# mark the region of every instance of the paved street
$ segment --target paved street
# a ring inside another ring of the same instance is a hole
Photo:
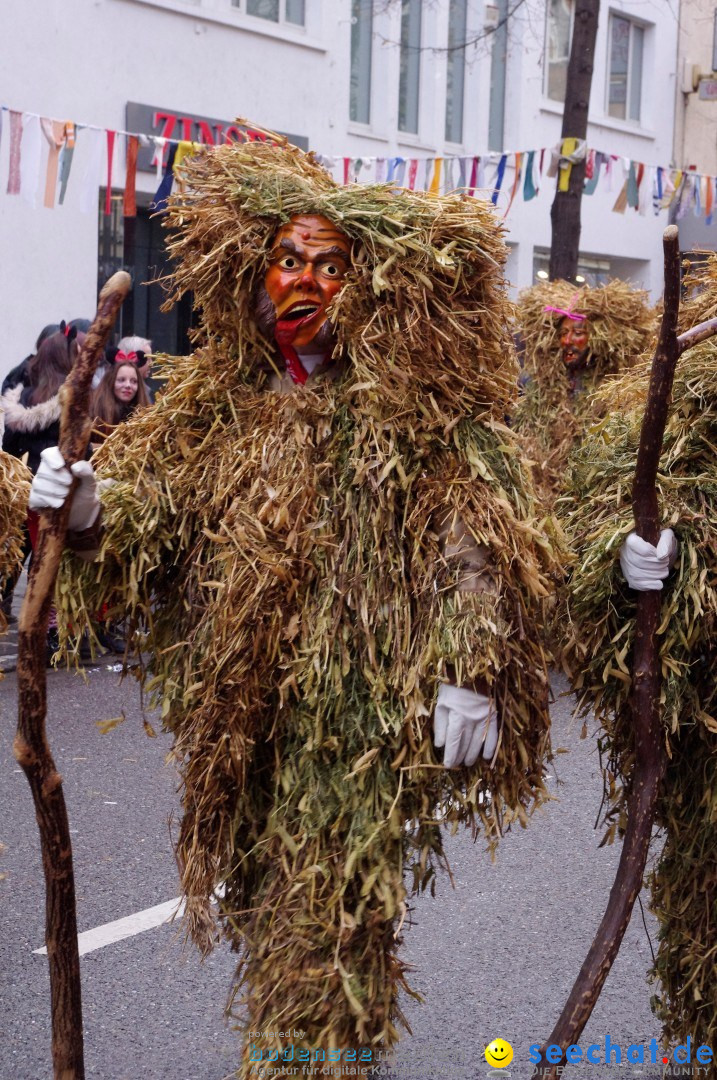
[[[437,899],[419,898],[405,942],[405,958],[414,965],[413,984],[426,998],[423,1007],[409,1000],[404,1007],[413,1031],[399,1046],[391,1075],[402,1080],[469,1080],[489,1074],[528,1080],[528,1047],[549,1032],[593,934],[615,866],[617,849],[596,849],[599,836],[592,828],[601,789],[593,740],[579,741],[579,727],[569,723],[569,700],[563,699],[554,706],[555,743],[572,751],[557,758],[562,785],[550,780],[559,798],[525,830],[506,836],[495,863],[464,834],[448,844],[457,888],[441,880]],[[174,899],[178,892],[168,821],[177,808],[175,772],[166,762],[168,737],[148,738],[143,731],[137,686],[131,678],[118,686],[118,675],[105,663],[87,673],[87,683],[65,672],[49,673],[49,739],[64,779],[74,846],[80,931],[86,931]],[[111,1080],[220,1080],[231,1075],[237,1054],[235,1035],[224,1025],[223,1010],[234,967],[234,956],[223,946],[202,964],[191,946],[184,946],[178,926],[162,925],[87,953],[82,959],[86,1075]],[[29,788],[10,751],[15,719],[15,674],[0,683],[0,842],[0,1080],[40,1080],[50,1075],[47,958],[32,951],[43,945],[43,881]],[[583,1041],[647,1042],[658,1033],[649,1009],[649,990],[644,978],[651,952],[638,911]],[[488,1068],[482,1055],[486,1043],[499,1035],[512,1043],[516,1059],[502,1074]],[[124,709],[127,721],[103,736],[95,722],[118,716]],[[575,1067],[565,1074],[578,1080],[585,1074]],[[613,1076],[613,1070],[599,1069],[590,1075]],[[648,1068],[639,1075],[654,1080]]]

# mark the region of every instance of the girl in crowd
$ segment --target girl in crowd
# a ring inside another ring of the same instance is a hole
[[[117,425],[128,419],[137,407],[149,404],[149,399],[144,381],[135,362],[120,362],[113,365],[106,373],[94,394],[92,406],[94,418],[93,444],[100,444]]]

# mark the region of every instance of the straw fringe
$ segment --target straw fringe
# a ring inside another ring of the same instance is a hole
[[[713,672],[717,658],[717,592],[714,523],[717,518],[717,346],[710,340],[688,351],[678,364],[658,479],[664,525],[674,528],[680,546],[678,562],[664,586],[660,649],[663,679],[662,712],[670,763],[658,809],[658,823],[664,833],[664,848],[650,880],[654,907],[661,925],[655,975],[660,985],[653,1002],[669,1042],[684,1042],[689,1034],[697,1044],[717,1041],[717,967],[714,962],[714,887],[717,876],[714,837],[717,807],[717,690]],[[647,360],[603,392],[603,405],[615,412],[596,427],[575,456],[570,488],[571,508],[569,530],[579,555],[570,596],[571,641],[568,650],[583,711],[595,710],[604,730],[600,740],[605,769],[607,839],[611,841],[624,825],[624,789],[630,782],[634,754],[630,708],[630,658],[634,635],[635,601],[622,579],[616,558],[621,542],[633,526],[630,500],[633,473],[650,367]],[[682,329],[714,316],[717,291],[717,256],[686,283],[694,293],[681,312]]]
[[[238,978],[251,1030],[304,1029],[306,1047],[391,1046],[403,1021],[396,1000],[406,974],[397,953],[409,892],[435,887],[435,872],[445,864],[440,826],[482,828],[490,844],[547,798],[541,771],[549,750],[546,663],[540,643],[542,608],[557,558],[537,528],[533,498],[516,438],[503,422],[517,384],[502,276],[505,248],[491,211],[474,200],[336,185],[308,154],[254,143],[204,153],[185,167],[185,190],[170,206],[171,250],[178,263],[171,296],[192,287],[203,321],[195,354],[168,363],[169,385],[157,405],[116,429],[97,454],[98,469],[118,481],[103,494],[104,533],[99,564],[69,568],[58,597],[77,633],[105,601],[143,628],[151,662],[139,675],[174,739],[184,790],[178,853],[191,933],[205,950],[217,934],[209,898],[222,883],[221,928],[242,953]],[[351,359],[348,374],[335,382],[316,380],[284,397],[265,391],[272,353],[252,322],[252,295],[265,270],[267,246],[279,223],[298,212],[323,213],[354,240],[354,268],[331,311],[342,353]],[[449,664],[460,680],[487,679],[504,722],[495,765],[446,771],[436,762],[429,714]],[[495,595],[456,593],[461,559],[445,557],[438,524],[456,514],[489,557]],[[251,1075],[247,1046],[241,1076]]]

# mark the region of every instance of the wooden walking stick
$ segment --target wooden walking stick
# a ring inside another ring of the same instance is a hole
[[[41,511],[37,541],[29,574],[27,590],[20,613],[17,662],[19,706],[14,752],[30,783],[39,830],[46,887],[46,942],[50,969],[53,1067],[55,1080],[84,1080],[84,1069],[80,978],[71,841],[62,785],[46,737],[46,683],[45,660],[47,626],[58,568],[64,545],[71,502],[69,497],[61,509]],[[131,286],[129,274],[118,272],[106,283],[100,295],[97,314],[90,328],[77,361],[60,391],[61,411],[59,448],[68,466],[84,458],[90,434],[89,399],[93,376],[120,307]]]
[[[632,715],[635,738],[635,761],[627,801],[627,823],[620,860],[603,919],[555,1028],[541,1051],[541,1060],[535,1075],[555,1080],[559,1066],[566,1064],[565,1049],[577,1042],[591,1014],[624,937],[642,883],[661,783],[666,769],[667,755],[659,708],[661,675],[656,634],[659,625],[662,591],[638,592],[632,682]],[[684,350],[717,333],[717,319],[710,320],[677,337],[680,296],[680,262],[677,226],[670,226],[663,233],[665,288],[661,331],[653,361],[648,396],[642,426],[632,493],[633,510],[637,534],[655,546],[659,540],[660,524],[656,479],[677,360]],[[550,1045],[562,1048],[561,1061],[545,1062],[545,1050]]]

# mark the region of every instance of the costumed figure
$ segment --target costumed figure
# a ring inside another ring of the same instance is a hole
[[[600,741],[604,764],[610,840],[625,826],[625,796],[631,782],[635,750],[631,706],[630,660],[635,634],[635,589],[653,588],[651,565],[661,562],[664,587],[658,643],[662,670],[661,710],[669,759],[655,817],[665,844],[649,879],[659,927],[659,946],[652,974],[660,984],[653,1005],[663,1027],[666,1043],[717,1044],[717,967],[715,959],[717,856],[717,683],[714,672],[717,661],[717,345],[714,338],[691,347],[678,361],[658,476],[661,511],[666,528],[655,550],[634,534],[622,547],[620,561],[632,589],[626,583],[615,553],[632,526],[631,491],[649,377],[649,363],[644,363],[604,390],[602,406],[609,414],[575,455],[569,493],[572,510],[567,522],[580,567],[570,591],[571,640],[567,652],[578,675],[575,684],[583,709],[596,712],[603,729]],[[706,268],[686,284],[698,292],[682,308],[679,325],[683,331],[717,315],[717,257],[712,256]],[[714,1062],[703,1073],[717,1077]]]
[[[518,371],[507,333],[503,239],[490,209],[478,201],[362,186],[339,187],[312,157],[285,145],[256,142],[205,151],[185,163],[185,190],[169,204],[170,252],[176,264],[172,300],[191,289],[202,319],[195,354],[173,360],[165,390],[153,410],[138,413],[112,433],[93,459],[100,475],[113,481],[102,493],[100,563],[68,567],[73,586],[61,593],[67,622],[80,631],[93,611],[115,598],[145,630],[152,661],[142,676],[172,733],[184,789],[178,853],[191,933],[207,949],[217,932],[213,893],[221,884],[220,925],[242,954],[239,971],[249,1030],[270,1034],[246,1046],[241,1076],[263,1059],[281,1076],[280,1061],[357,1060],[355,1048],[389,1046],[397,1039],[398,989],[406,986],[398,949],[408,892],[428,888],[444,859],[440,826],[482,826],[489,841],[544,800],[543,765],[548,749],[547,679],[538,621],[554,556],[534,525],[534,506],[519,447],[502,420],[511,407]]]
[[[549,511],[562,489],[568,457],[572,449],[582,438],[588,426],[602,414],[593,392],[606,376],[616,374],[631,366],[644,351],[653,332],[654,314],[648,304],[646,294],[616,279],[603,286],[579,288],[565,281],[541,283],[521,292],[517,305],[517,328],[523,351],[523,393],[519,401],[514,423],[534,464],[536,484]]]

